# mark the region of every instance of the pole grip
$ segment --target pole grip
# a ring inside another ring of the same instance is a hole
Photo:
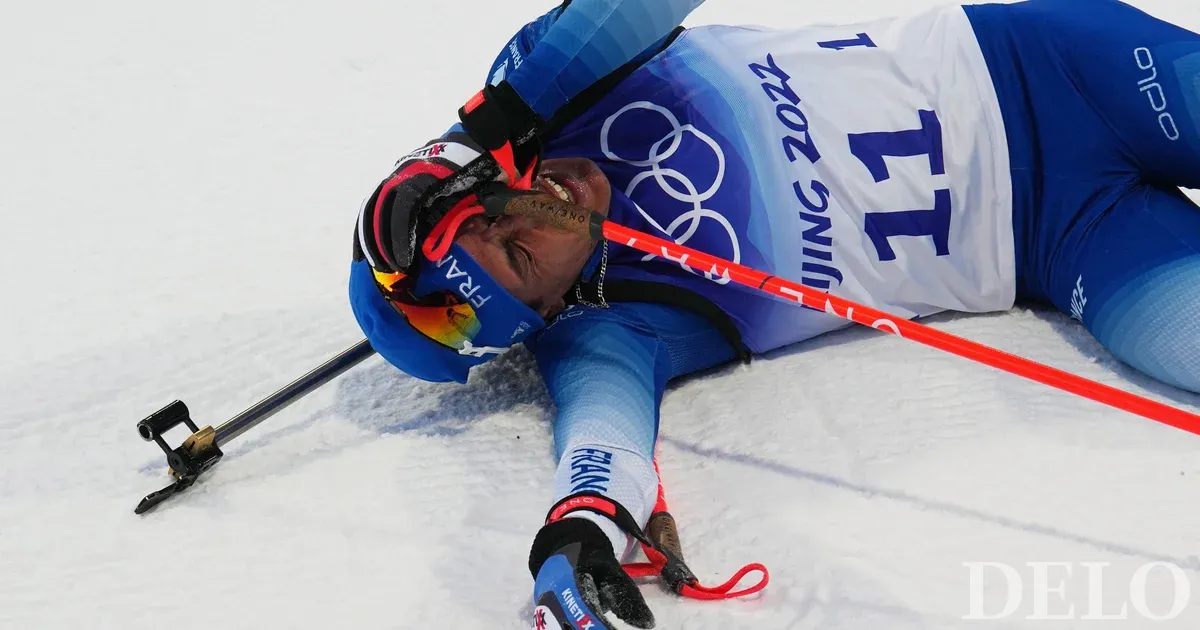
[[[498,203],[502,206],[502,214],[527,217],[559,229],[576,234],[599,242],[603,237],[604,215],[594,212],[582,206],[566,202],[551,195],[535,191],[516,191],[500,185],[482,193],[485,209]]]
[[[648,521],[646,531],[648,538],[663,549],[668,550],[678,558],[682,560],[683,556],[682,546],[675,521],[669,512],[662,511],[654,513]]]

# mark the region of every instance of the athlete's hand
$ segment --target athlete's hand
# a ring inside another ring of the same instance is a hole
[[[587,519],[570,517],[550,523],[542,528],[535,539],[529,559],[529,568],[535,579],[535,628],[611,628],[603,614],[608,612],[634,627],[648,629],[654,627],[654,618],[638,588],[614,556],[611,543],[599,526]]]
[[[497,181],[528,188],[540,160],[540,135],[541,121],[505,81],[497,86],[488,86],[469,101],[459,112],[465,131],[452,132],[413,151],[399,160],[391,176],[384,180],[364,203],[359,219],[358,242],[373,268],[386,273],[408,271],[420,246],[419,239],[460,202],[476,193],[484,184]]]
[[[392,174],[380,184],[372,195],[365,201],[359,217],[358,240],[373,268],[385,272],[407,272],[420,246],[419,236],[428,232],[447,211],[485,182],[494,181],[501,171],[476,142],[463,132],[454,132],[430,142],[401,158]]]

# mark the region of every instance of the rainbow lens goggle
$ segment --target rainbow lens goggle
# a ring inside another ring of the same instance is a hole
[[[402,273],[387,273],[372,269],[374,280],[384,297],[408,322],[412,327],[425,336],[450,349],[461,351],[474,339],[482,327],[475,310],[470,303],[462,301],[454,293],[447,291],[438,291],[424,298],[416,298],[412,291],[414,283],[411,278]]]

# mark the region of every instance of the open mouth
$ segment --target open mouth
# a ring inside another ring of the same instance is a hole
[[[538,191],[555,197],[564,202],[587,208],[595,212],[607,214],[611,191],[610,185],[605,175],[593,161],[585,158],[554,158],[544,161],[538,176],[533,183],[533,188]]]
[[[576,196],[571,189],[569,179],[564,184],[557,181],[551,177],[546,175],[541,175],[534,180],[534,186],[543,192],[557,197],[563,201],[570,203],[576,203]]]

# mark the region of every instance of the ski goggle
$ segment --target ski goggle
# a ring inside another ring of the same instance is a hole
[[[440,291],[419,299],[413,293],[415,282],[403,273],[387,273],[371,269],[377,286],[390,305],[406,319],[410,326],[425,336],[453,350],[461,350],[477,336],[482,327],[478,315],[472,305],[459,299],[456,294],[446,291]]]
[[[410,328],[424,337],[463,356],[482,358],[502,353],[546,325],[539,314],[513,296],[501,286],[460,246],[451,241],[440,258],[432,260],[421,257],[415,273],[407,274],[370,269],[372,283],[392,309],[404,318]]]

